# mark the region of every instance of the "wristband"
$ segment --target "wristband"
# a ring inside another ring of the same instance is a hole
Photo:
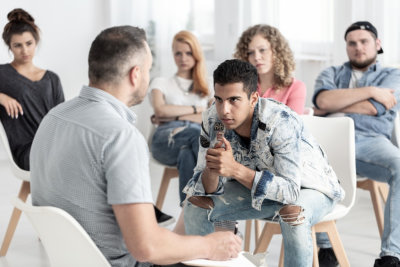
[[[197,109],[195,105],[192,105],[193,111],[194,109],[194,114],[197,114]]]
[[[175,119],[176,121],[179,120],[179,116],[176,116]]]

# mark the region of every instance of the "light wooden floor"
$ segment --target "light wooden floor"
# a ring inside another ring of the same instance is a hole
[[[373,266],[374,259],[379,256],[380,248],[380,241],[373,211],[369,196],[366,192],[358,190],[358,194],[355,206],[348,216],[338,222],[338,228],[350,262],[352,266],[357,267]],[[6,257],[0,258],[0,267],[48,267],[49,265],[46,254],[37,237],[34,230],[27,219],[23,215],[17,228],[8,253]],[[20,181],[14,178],[9,171],[4,153],[0,145],[0,238],[2,242],[12,209],[10,201],[16,196],[20,185]],[[163,210],[167,213],[177,218],[180,212],[178,205],[178,183],[177,179],[173,179],[169,188]],[[280,242],[280,237],[274,237],[270,246],[267,258],[268,266],[277,266],[279,256]],[[152,189],[154,198],[155,198],[159,187],[162,168],[158,165],[151,163],[150,169],[152,173]],[[240,222],[240,229],[244,234],[244,223]]]

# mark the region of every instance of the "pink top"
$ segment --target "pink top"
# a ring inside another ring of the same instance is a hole
[[[306,88],[305,84],[301,81],[297,80],[293,78],[292,84],[286,89],[281,89],[278,93],[272,88],[267,89],[263,95],[261,95],[259,83],[257,89],[260,96],[264,98],[272,98],[288,106],[293,110],[299,114],[303,114],[304,110],[305,103],[306,97]]]

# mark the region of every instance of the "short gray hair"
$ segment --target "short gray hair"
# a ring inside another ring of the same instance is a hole
[[[132,66],[132,60],[136,60],[135,65],[140,65],[142,64],[141,60],[146,53],[146,35],[144,30],[140,28],[131,26],[119,26],[117,27],[113,27],[103,30],[92,43],[90,50],[88,59],[89,69],[89,78],[90,82],[96,84],[103,83],[118,84],[127,73]]]

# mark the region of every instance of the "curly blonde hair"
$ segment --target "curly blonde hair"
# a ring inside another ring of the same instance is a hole
[[[264,24],[259,24],[248,28],[242,34],[236,46],[236,50],[234,54],[234,57],[248,62],[248,48],[249,44],[252,40],[255,35],[260,35],[266,39],[267,39],[271,46],[272,51],[274,74],[274,84],[275,88],[280,88],[289,86],[292,82],[292,72],[294,71],[295,67],[294,57],[292,52],[287,41],[280,32],[277,28]]]
[[[176,42],[180,42],[187,43],[190,47],[192,51],[193,58],[195,59],[195,65],[192,70],[193,88],[193,92],[203,97],[208,96],[209,92],[206,75],[207,75],[205,65],[205,59],[202,51],[201,46],[198,40],[191,32],[187,31],[180,31],[175,35],[173,39],[173,43]]]

